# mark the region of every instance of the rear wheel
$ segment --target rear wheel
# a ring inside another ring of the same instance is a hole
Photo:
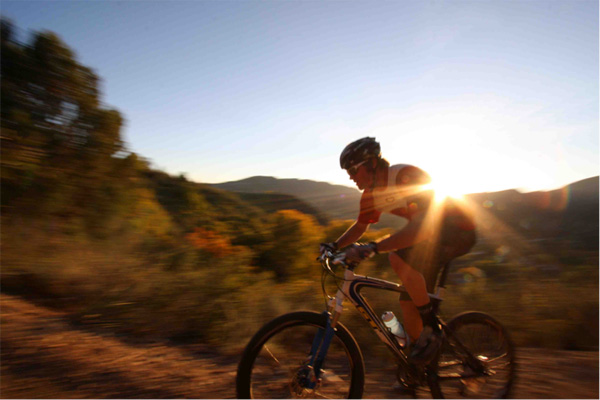
[[[342,324],[337,324],[335,334],[322,367],[321,378],[314,389],[308,388],[306,383],[313,372],[308,363],[312,343],[319,330],[326,328],[328,315],[311,312],[294,312],[279,317],[268,323],[256,333],[247,346],[238,367],[236,386],[238,398],[361,398],[364,384],[364,364],[362,355],[354,338]]]
[[[438,398],[507,398],[513,385],[516,365],[513,345],[504,327],[492,317],[484,313],[474,312],[467,312],[457,316],[447,323],[446,339],[437,361],[432,364],[433,371],[427,376],[433,397]]]

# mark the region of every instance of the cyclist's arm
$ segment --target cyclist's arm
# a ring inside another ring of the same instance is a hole
[[[349,229],[336,240],[337,245],[339,249],[343,248],[358,241],[367,230],[371,224],[356,221]]]

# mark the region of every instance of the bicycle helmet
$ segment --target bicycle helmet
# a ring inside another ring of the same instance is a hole
[[[373,137],[366,137],[355,141],[347,145],[342,152],[340,156],[340,165],[342,169],[346,169],[353,167],[353,166],[365,161],[370,158],[380,158],[381,156],[380,144]]]

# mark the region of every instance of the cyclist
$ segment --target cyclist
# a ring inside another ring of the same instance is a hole
[[[435,207],[434,192],[427,187],[431,180],[429,175],[417,167],[401,164],[391,166],[381,155],[380,145],[373,137],[366,137],[348,144],[339,157],[341,168],[345,169],[362,193],[358,218],[351,227],[334,242],[321,244],[321,252],[349,247],[346,251],[346,259],[351,262],[358,262],[375,254],[388,252],[390,265],[405,286],[407,293],[400,296],[400,304],[403,314],[406,331],[414,344],[410,354],[411,361],[420,365],[427,364],[437,352],[442,342],[442,332],[429,299],[428,292],[433,292],[440,269],[452,259],[467,253],[475,242],[474,226],[471,218],[452,203],[447,201],[439,207]],[[378,223],[381,213],[387,213],[407,219],[408,223],[401,229],[389,236],[368,244],[356,243],[373,223]]]

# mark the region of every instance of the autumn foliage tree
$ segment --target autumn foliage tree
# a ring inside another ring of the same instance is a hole
[[[318,254],[318,245],[322,237],[321,228],[312,217],[295,210],[280,210],[273,215],[271,226],[272,237],[267,248],[261,255],[259,263],[262,268],[273,271],[278,281],[283,282],[304,275],[310,274],[313,267],[317,272],[315,259]]]
[[[188,241],[194,248],[210,254],[215,257],[220,258],[233,253],[234,249],[229,239],[217,232],[203,228],[198,227],[192,232],[187,234],[186,238]]]

